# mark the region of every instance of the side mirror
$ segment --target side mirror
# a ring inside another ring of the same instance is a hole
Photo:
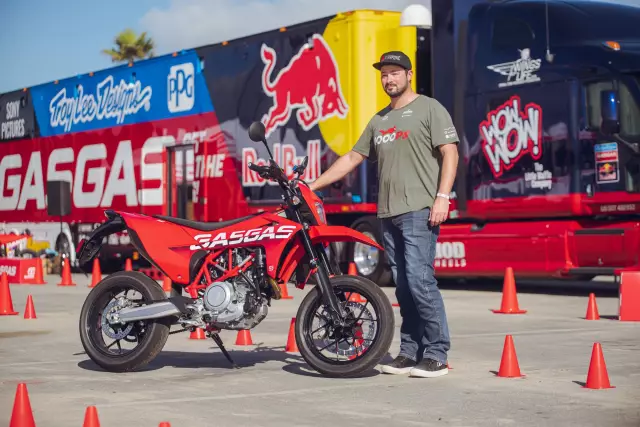
[[[254,121],[250,126],[248,132],[250,139],[255,142],[262,142],[266,144],[265,137],[265,133],[266,133],[264,125],[259,121]]]
[[[606,135],[616,134],[620,132],[619,101],[617,92],[613,90],[604,90],[600,92],[601,129],[601,132]]]

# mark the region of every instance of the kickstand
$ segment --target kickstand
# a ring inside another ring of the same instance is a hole
[[[231,357],[224,346],[222,341],[218,334],[216,333],[211,333],[210,335],[211,337],[221,350],[234,369],[239,369],[239,368],[232,359]]]

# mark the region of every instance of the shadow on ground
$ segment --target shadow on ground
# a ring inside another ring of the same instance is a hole
[[[167,367],[192,369],[205,368],[223,369],[227,371],[241,370],[268,362],[275,361],[284,363],[282,370],[292,374],[309,377],[324,377],[309,366],[299,354],[284,352],[284,346],[273,347],[259,346],[251,349],[241,350],[227,349],[238,369],[234,368],[221,351],[214,346],[210,352],[163,351],[151,362],[145,367],[137,371],[140,372],[154,371]],[[76,364],[79,368],[90,371],[99,372],[108,372],[88,358]],[[376,369],[358,376],[362,378],[374,377],[380,374]],[[392,359],[388,353],[380,363],[385,363]]]

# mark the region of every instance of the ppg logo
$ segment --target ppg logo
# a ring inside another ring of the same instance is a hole
[[[169,112],[173,113],[191,110],[193,108],[195,99],[195,78],[194,67],[192,63],[185,63],[171,67],[168,77],[168,106]]]

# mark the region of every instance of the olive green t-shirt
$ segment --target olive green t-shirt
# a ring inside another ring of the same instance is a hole
[[[438,146],[449,143],[458,143],[459,139],[451,118],[447,111],[437,100],[423,95],[419,96],[403,108],[393,109],[389,106],[380,111],[370,120],[353,149],[373,161],[377,160],[379,185],[377,214],[379,218],[386,218],[432,206],[439,186],[441,161]]]

